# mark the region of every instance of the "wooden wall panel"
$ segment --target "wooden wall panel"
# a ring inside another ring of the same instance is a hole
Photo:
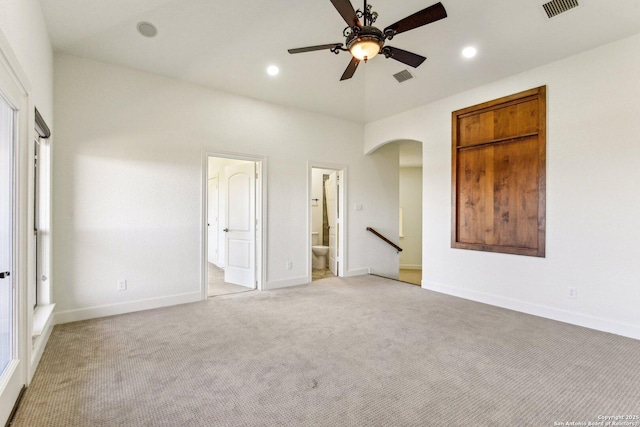
[[[493,218],[493,204],[489,202],[493,199],[494,188],[493,179],[493,148],[488,147],[474,150],[468,150],[461,153],[459,165],[460,186],[459,188],[460,202],[458,206],[460,216],[463,220],[458,225],[459,240],[467,243],[480,242],[490,244],[492,240]]]
[[[537,139],[531,139],[500,145],[496,147],[494,167],[495,173],[494,216],[495,244],[535,249],[537,245],[538,197],[537,184],[538,180],[537,167]]]
[[[517,134],[519,135],[535,133],[539,131],[539,118],[538,103],[536,100],[523,103],[517,105]]]
[[[478,142],[490,141],[494,139],[494,112],[491,111],[483,114],[474,115],[467,117],[461,118],[459,123],[460,133],[460,145],[463,146],[472,145]]]
[[[546,215],[545,209],[546,115],[546,88],[542,87],[454,112],[452,126],[452,247],[537,256],[544,256]]]

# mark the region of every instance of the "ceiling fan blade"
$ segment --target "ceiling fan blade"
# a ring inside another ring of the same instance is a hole
[[[422,64],[426,59],[426,57],[407,51],[389,46],[385,46],[383,52],[387,58],[391,58],[410,66],[416,68]]]
[[[331,49],[335,47],[342,47],[343,43],[334,43],[330,44],[327,44],[307,47],[291,49],[287,49],[290,54],[294,54],[315,51],[329,49]]]
[[[414,29],[447,17],[446,11],[442,3],[439,2],[431,6],[403,19],[385,28],[384,33],[386,34],[390,33],[394,35]]]
[[[345,21],[349,27],[358,26],[362,26],[351,3],[349,0],[331,0],[332,3],[337,10]]]
[[[360,62],[361,61],[354,57],[353,56],[350,62],[342,76],[340,80],[342,81],[345,80],[352,78]]]

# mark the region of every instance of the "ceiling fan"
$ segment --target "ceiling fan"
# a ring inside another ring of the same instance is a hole
[[[351,60],[340,80],[350,79],[354,74],[360,62],[370,60],[380,52],[387,58],[391,58],[415,68],[419,66],[425,61],[426,57],[394,47],[384,45],[386,40],[390,40],[396,35],[420,27],[447,17],[446,11],[443,5],[439,2],[399,21],[381,30],[373,25],[378,17],[377,12],[372,12],[372,6],[365,0],[363,10],[354,10],[350,0],[331,0],[331,2],[348,25],[343,31],[343,35],[346,39],[346,48],[343,47],[343,43],[335,43],[292,49],[287,50],[290,54],[294,54],[327,49],[336,54],[342,51],[349,51],[352,56]]]

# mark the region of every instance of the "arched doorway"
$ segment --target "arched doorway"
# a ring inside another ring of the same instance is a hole
[[[410,139],[398,139],[381,144],[374,149],[370,153],[384,146],[397,149],[398,155],[398,231],[396,235],[386,237],[400,247],[402,251],[398,253],[398,271],[397,276],[391,278],[421,286],[422,278],[422,190],[423,175],[422,166],[423,145],[421,141]]]

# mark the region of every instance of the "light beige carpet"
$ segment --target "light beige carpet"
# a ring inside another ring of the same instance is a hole
[[[18,426],[511,426],[553,426],[555,422],[596,422],[599,415],[640,414],[640,342],[426,291],[415,286],[371,276],[362,276],[348,279],[332,278],[299,287],[266,292],[250,292],[214,298],[204,302],[56,326],[13,425]]]

